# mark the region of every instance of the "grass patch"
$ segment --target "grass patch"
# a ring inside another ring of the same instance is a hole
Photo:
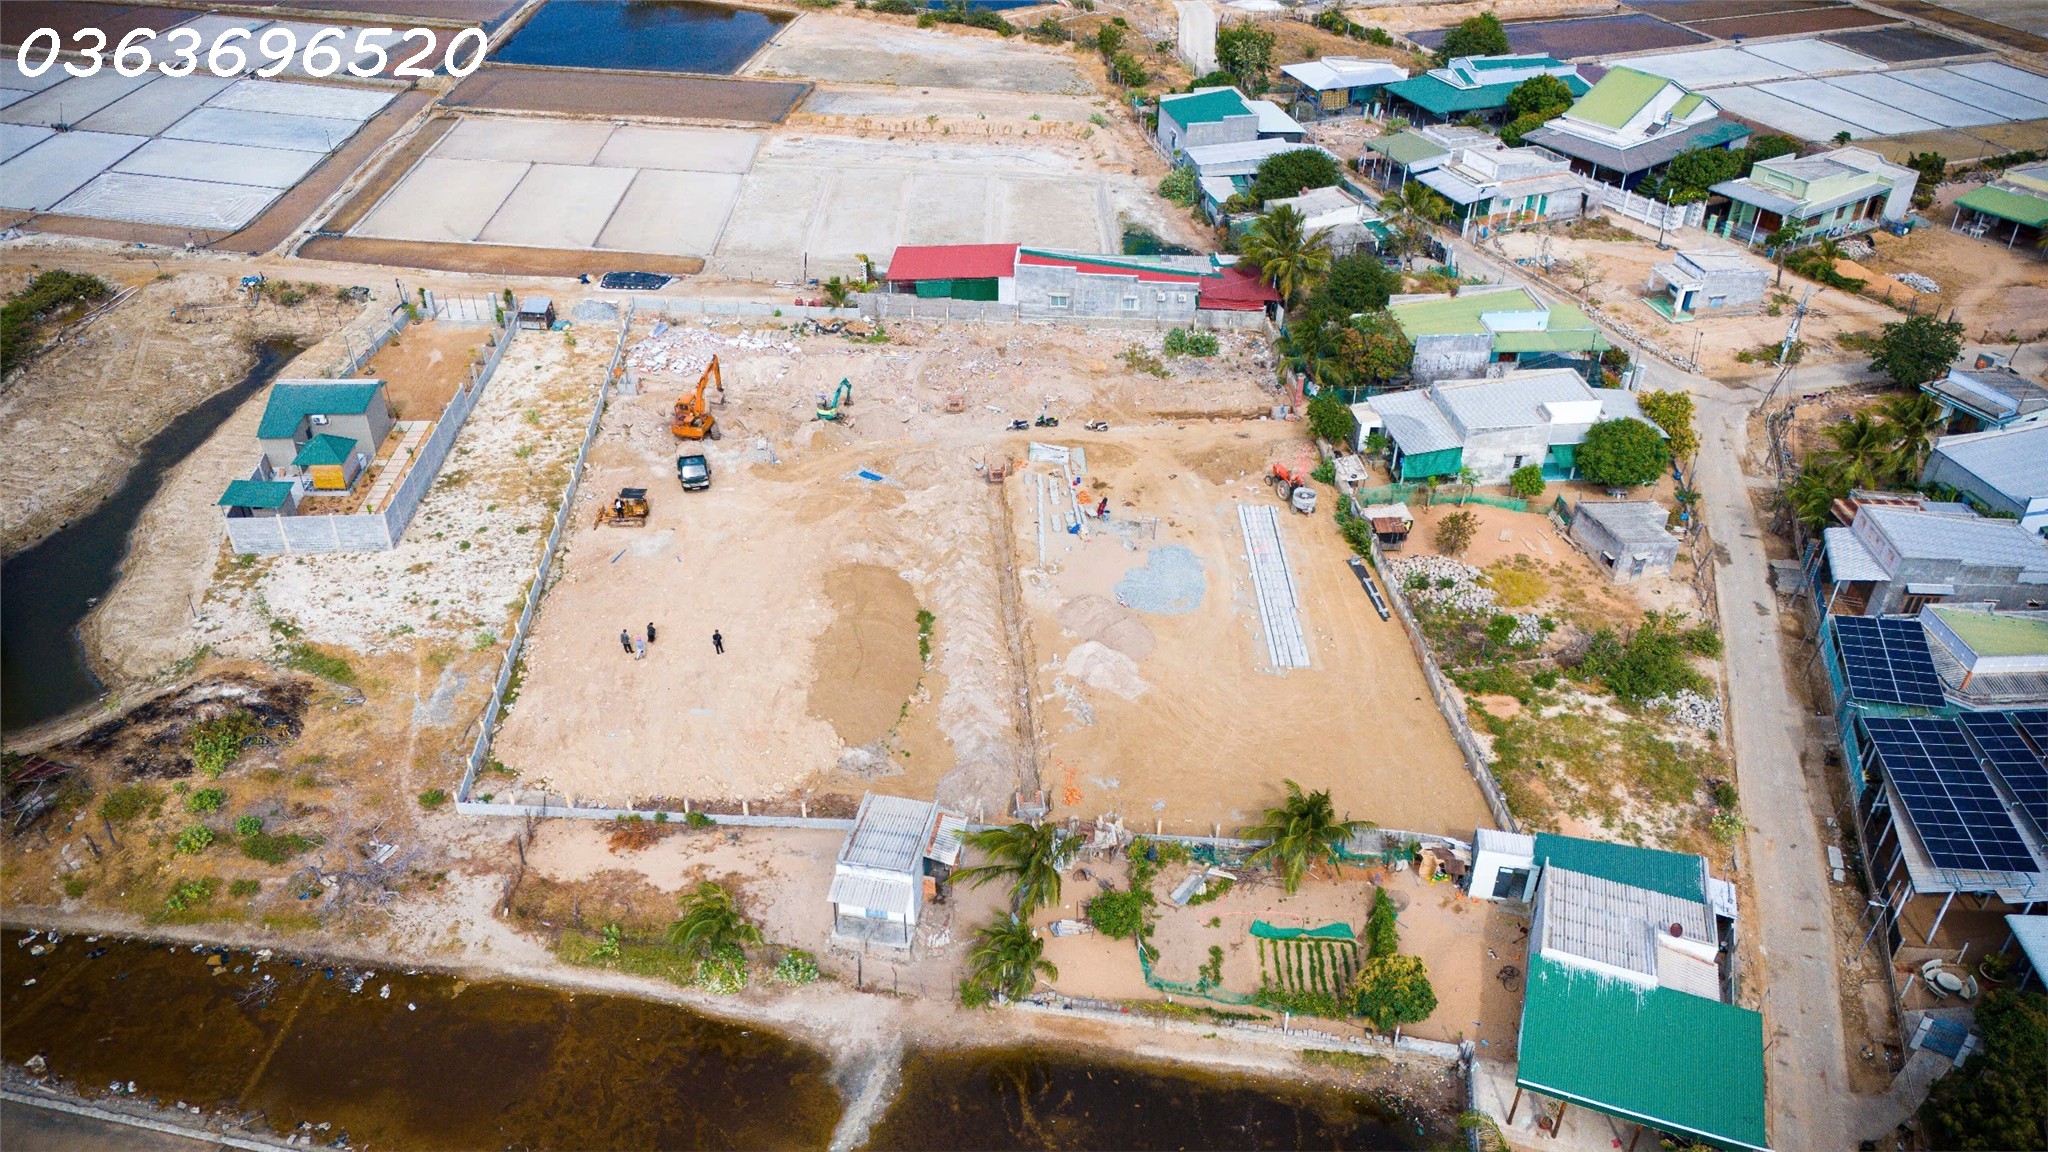
[[[309,644],[301,642],[290,645],[287,650],[284,662],[287,667],[345,686],[357,687],[357,678],[353,669],[346,660],[322,651]]]
[[[239,710],[196,724],[192,730],[191,752],[195,767],[209,778],[217,778],[238,759],[248,739],[260,733],[260,727],[248,713]]]
[[[424,791],[418,795],[417,799],[422,808],[429,811],[433,811],[447,802],[448,796],[444,789],[435,788]]]
[[[934,613],[921,608],[917,614],[919,638],[919,647],[921,662],[928,664],[931,657],[931,644],[935,619]]]
[[[236,898],[248,898],[257,895],[261,888],[261,882],[254,879],[239,879],[232,882],[229,887],[229,896]]]
[[[1298,1052],[1300,1060],[1306,1065],[1333,1068],[1358,1073],[1373,1073],[1388,1066],[1389,1062],[1385,1057],[1363,1053],[1309,1049]]]
[[[322,838],[294,833],[282,835],[259,832],[242,836],[240,849],[245,856],[271,865],[281,865],[323,843]]]
[[[100,815],[110,824],[125,824],[142,817],[154,818],[160,814],[165,797],[161,791],[145,784],[133,784],[116,788],[104,797],[100,806]]]
[[[1550,585],[1531,559],[1525,556],[1517,556],[1511,559],[1498,562],[1485,569],[1485,583],[1494,590],[1497,603],[1504,608],[1521,608],[1536,604],[1550,593]]]
[[[615,936],[565,929],[555,948],[556,959],[575,966],[600,968],[668,981],[680,987],[694,987],[696,982],[697,965],[666,944],[651,943]]]
[[[1721,771],[1720,761],[1709,750],[1666,740],[1654,726],[1635,720],[1617,722],[1579,712],[1547,717],[1526,713],[1512,720],[1480,716],[1494,736],[1495,771],[1511,808],[1518,816],[1539,826],[1555,826],[1556,807],[1577,818],[1596,817],[1611,827],[1620,816],[1625,798],[1673,807],[1692,803],[1704,777]]]

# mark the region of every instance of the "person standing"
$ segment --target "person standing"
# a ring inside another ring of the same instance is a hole
[[[656,627],[653,622],[649,622],[646,629],[646,636],[647,642],[650,646],[656,641]]]
[[[722,636],[719,631],[715,630],[712,636],[712,641],[715,653],[722,655],[724,650]]]
[[[633,652],[633,646],[631,638],[627,630],[622,629],[619,637],[622,647],[626,654],[631,655]]]
[[[645,643],[638,638],[634,638],[632,646],[633,655],[636,660],[640,659],[644,659],[646,647]]]

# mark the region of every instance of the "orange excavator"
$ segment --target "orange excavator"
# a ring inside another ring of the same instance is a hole
[[[724,390],[718,357],[714,356],[704,371],[693,393],[679,398],[675,405],[672,420],[672,432],[676,437],[686,440],[719,439],[721,434],[716,430],[716,421],[709,409],[707,398],[707,387],[716,384],[719,404],[724,404]]]

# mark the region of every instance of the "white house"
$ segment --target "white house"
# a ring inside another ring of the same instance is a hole
[[[837,857],[828,896],[834,910],[834,938],[909,949],[928,891],[958,861],[966,819],[928,802],[870,793],[864,796],[852,827]]]

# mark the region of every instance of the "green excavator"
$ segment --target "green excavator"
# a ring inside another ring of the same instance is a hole
[[[851,396],[850,378],[842,378],[833,394],[828,399],[821,393],[815,415],[817,419],[827,421],[837,421],[840,417],[840,410],[842,405],[850,406]]]

